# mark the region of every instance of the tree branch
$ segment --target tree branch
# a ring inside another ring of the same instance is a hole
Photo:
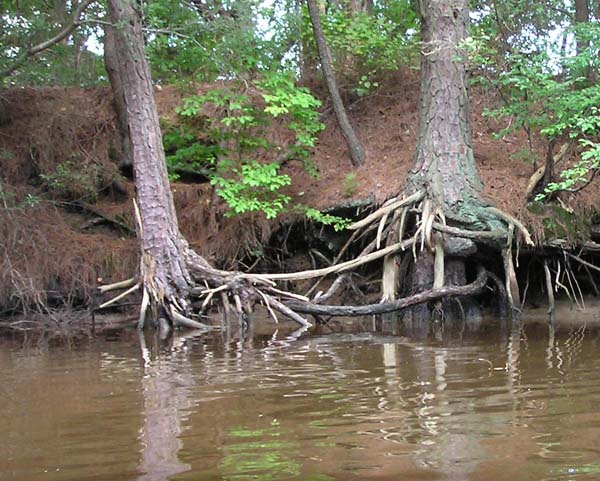
[[[13,63],[2,71],[0,71],[0,78],[8,77],[30,58],[58,43],[69,36],[82,22],[80,21],[80,17],[90,4],[97,0],[85,0],[77,6],[74,11],[70,23],[66,26],[57,34],[55,36],[28,49],[19,55]]]

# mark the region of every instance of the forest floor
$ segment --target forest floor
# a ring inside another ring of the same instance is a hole
[[[110,154],[118,140],[109,89],[40,88],[36,89],[16,89],[0,92],[0,100],[6,103],[8,115],[0,120],[0,201],[4,207],[0,212],[0,307],[28,303],[44,302],[45,293],[58,298],[67,293],[88,300],[96,284],[130,277],[136,270],[137,255],[132,208],[133,182],[121,176]],[[352,168],[345,144],[331,114],[325,118],[326,129],[321,133],[313,158],[319,173],[318,179],[308,175],[300,162],[290,161],[282,169],[294,179],[287,192],[295,201],[324,210],[359,201],[376,204],[400,193],[411,164],[417,138],[419,82],[417,73],[399,72],[386,82],[386,88],[350,103],[349,114],[366,151],[366,163],[358,168]],[[475,159],[484,184],[484,197],[501,209],[524,221],[539,242],[546,236],[565,237],[572,233],[571,225],[589,225],[600,211],[600,189],[593,185],[580,193],[562,196],[559,215],[555,206],[533,212],[527,206],[525,192],[534,168],[519,157],[529,147],[525,132],[516,132],[502,138],[495,138],[493,134],[507,126],[484,115],[485,108],[496,107],[498,100],[494,93],[475,89],[472,93],[472,134]],[[223,216],[225,207],[211,205],[211,186],[207,184],[176,183],[172,185],[181,229],[195,250],[223,268],[239,267],[234,261],[261,249],[282,226],[296,220],[297,214],[285,214],[273,221],[266,221],[262,215],[250,214],[233,218]],[[182,96],[174,87],[164,87],[155,93],[162,117],[172,116]],[[537,136],[533,141],[541,166],[546,156],[545,145]]]

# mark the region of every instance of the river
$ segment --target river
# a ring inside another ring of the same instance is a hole
[[[219,480],[252,481],[454,480],[507,481],[600,480],[600,331],[583,325],[560,329],[541,324],[502,328],[496,327],[439,340],[417,341],[401,336],[377,321],[365,332],[310,336],[274,328],[260,332],[178,335],[164,342],[132,331],[111,331],[83,341],[49,342],[0,339],[0,479],[19,481]]]

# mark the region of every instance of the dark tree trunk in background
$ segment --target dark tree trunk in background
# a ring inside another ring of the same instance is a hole
[[[575,0],[575,24],[584,24],[589,22],[590,18],[590,9],[589,0]],[[589,46],[589,42],[583,39],[578,35],[576,35],[577,49],[578,54],[585,50]]]
[[[468,0],[457,0],[451,3],[444,0],[421,0],[419,4],[422,46],[419,136],[413,166],[407,180],[410,191],[421,191],[425,193],[422,212],[422,222],[427,223],[426,216],[432,216],[440,223],[449,217],[463,219],[466,223],[477,218],[477,211],[483,207],[479,197],[482,185],[474,160],[469,121],[470,116],[466,56],[458,47],[468,35],[469,21]],[[439,282],[449,285],[465,285],[465,256],[475,252],[475,246],[472,241],[465,239],[458,240],[445,237],[434,242],[443,242],[443,254],[446,258],[445,266],[439,273]],[[408,295],[433,287],[435,279],[433,253],[435,247],[429,246],[430,252],[423,251],[418,254],[408,288]],[[428,323],[432,320],[455,315],[455,309],[447,303],[435,306],[422,305],[406,313],[404,320],[411,325]],[[470,308],[471,316],[478,317],[476,309]]]
[[[139,234],[141,245],[141,278],[152,305],[156,307],[175,306],[185,311],[191,282],[185,260],[188,246],[179,231],[173,199],[168,180],[158,114],[154,99],[149,67],[145,55],[138,3],[134,0],[108,0],[110,22],[115,25],[114,36],[116,78],[120,80],[121,91],[114,92],[126,107],[128,125],[141,227]]]
[[[113,93],[113,105],[115,112],[120,136],[119,155],[118,164],[120,168],[132,168],[132,163],[129,134],[128,129],[127,107],[123,93],[123,83],[121,78],[119,69],[116,49],[114,28],[110,25],[106,25],[104,29],[105,33],[104,42],[104,62],[106,70],[108,74]]]
[[[590,0],[575,0],[575,24],[581,26],[589,23],[591,14],[590,9]],[[590,43],[589,39],[583,38],[579,32],[576,32],[576,46],[577,54],[580,54],[590,47]],[[590,83],[595,83],[595,74],[593,69],[588,65],[583,73]]]
[[[355,167],[363,164],[365,155],[363,147],[357,137],[349,120],[339,92],[332,66],[330,53],[327,46],[320,20],[320,16],[317,3],[317,0],[307,0],[308,8],[316,42],[324,78],[331,98],[333,103],[334,109],[340,129],[349,149],[352,163]]]

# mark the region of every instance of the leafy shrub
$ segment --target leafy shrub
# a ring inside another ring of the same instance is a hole
[[[225,200],[233,215],[248,212],[262,211],[268,218],[273,218],[284,210],[290,199],[280,192],[281,188],[291,183],[289,176],[279,174],[280,165],[273,163],[266,164],[258,162],[259,154],[268,149],[282,148],[269,141],[266,136],[266,130],[272,122],[281,120],[293,134],[294,140],[291,145],[282,147],[289,149],[291,156],[303,161],[308,172],[316,176],[316,170],[309,157],[310,151],[315,145],[318,132],[323,128],[317,110],[321,103],[306,89],[296,86],[291,77],[285,74],[271,73],[252,83],[257,96],[251,97],[237,84],[232,83],[226,88],[211,90],[202,95],[195,95],[185,98],[181,107],[177,109],[179,124],[166,129],[164,140],[168,166],[172,177],[181,166],[197,171],[206,169],[212,185],[216,186],[218,195]],[[205,109],[210,108],[214,111],[211,116],[204,115]],[[264,105],[260,106],[258,99],[262,99]]]
[[[560,139],[569,139],[582,147],[581,159],[574,165],[560,173],[561,181],[550,183],[535,199],[543,201],[549,194],[561,191],[569,191],[587,185],[600,166],[597,140],[600,134],[600,84],[590,81],[589,74],[599,69],[600,61],[596,53],[600,45],[599,36],[591,36],[595,43],[591,41],[587,48],[572,57],[560,58],[561,75],[557,75],[556,52],[552,53],[550,46],[535,54],[513,54],[507,70],[500,73],[493,82],[501,91],[505,102],[501,108],[485,112],[489,116],[512,119],[509,126],[499,132],[498,137],[519,129],[526,131],[530,140],[529,158],[535,166],[538,155],[533,151],[532,132],[538,132],[547,140],[547,151],[551,153],[553,144]],[[600,27],[590,24],[586,29],[600,34]]]

